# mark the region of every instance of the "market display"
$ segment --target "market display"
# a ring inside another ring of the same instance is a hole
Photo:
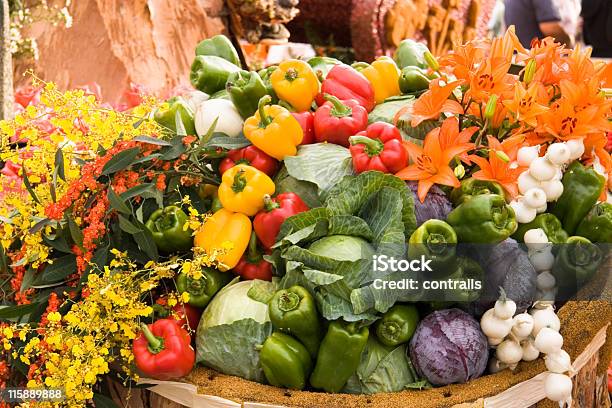
[[[511,27],[501,39],[468,42],[437,58],[417,41],[402,40],[393,56],[348,65],[327,57],[289,60],[257,72],[244,70],[230,40],[220,35],[199,43],[189,76],[194,89],[160,103],[148,97],[127,113],[102,108],[94,96],[80,90],[63,93],[41,80],[40,104],[26,102],[14,120],[0,122],[2,137],[0,271],[9,276],[10,294],[0,311],[0,384],[63,387],[69,407],[101,399],[98,384],[112,370],[124,381],[141,377],[178,381],[200,365],[252,381],[288,389],[331,393],[374,394],[463,383],[545,357],[545,396],[561,405],[571,402],[573,368],[554,308],[572,297],[600,271],[612,241],[612,185],[610,69],[581,49],[569,50],[547,38],[524,50]],[[422,265],[419,273],[390,268],[391,259]],[[400,290],[395,286],[410,277],[433,286]],[[7,365],[16,373],[9,379]]]

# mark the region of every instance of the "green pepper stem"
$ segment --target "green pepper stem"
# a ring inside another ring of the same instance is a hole
[[[289,312],[298,308],[301,299],[298,295],[292,292],[285,292],[281,294],[278,300],[278,307],[281,311],[285,312]]]
[[[259,263],[262,259],[263,258],[261,254],[259,252],[257,248],[257,236],[254,230],[251,234],[249,241],[247,259],[248,263],[255,264]]]
[[[266,113],[264,108],[267,105],[272,101],[272,99],[270,95],[265,95],[259,100],[258,105],[258,110],[260,118],[260,122],[259,126],[263,128],[267,127],[272,121],[272,117],[271,119]]]
[[[287,70],[285,74],[285,79],[290,82],[291,82],[298,78],[299,75],[297,70],[293,68],[291,68]]]
[[[243,191],[247,184],[247,180],[244,176],[245,171],[242,169],[238,171],[234,177],[234,180],[232,186],[232,191],[236,193],[239,193]]]
[[[179,224],[177,216],[175,212],[170,210],[172,207],[167,207],[156,219],[154,223],[157,232],[162,232],[166,230],[170,229]]]
[[[270,195],[266,194],[263,199],[264,201],[264,210],[267,212],[273,211],[275,209],[280,208],[280,204],[273,200]]]
[[[384,145],[381,141],[377,139],[373,139],[366,136],[359,135],[349,137],[349,141],[351,145],[359,144],[363,144],[365,147],[365,151],[368,156],[371,157],[379,155],[384,149]]]
[[[323,96],[325,100],[331,102],[333,106],[330,112],[332,116],[341,118],[352,115],[352,109],[343,103],[336,97],[327,93]]]
[[[387,338],[392,341],[396,341],[398,336],[398,334],[401,328],[399,324],[396,322],[383,322],[381,325],[381,332],[382,336]]]
[[[162,351],[164,347],[163,343],[163,339],[154,335],[145,323],[140,324],[142,332],[148,343],[148,349],[152,354],[156,354]]]

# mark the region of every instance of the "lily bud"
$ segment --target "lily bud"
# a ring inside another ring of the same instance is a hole
[[[437,60],[430,51],[426,51],[424,54],[424,58],[426,62],[431,69],[436,72],[438,72],[440,68],[439,64]]]
[[[462,164],[458,164],[454,169],[454,174],[458,179],[462,179],[465,175],[465,169],[463,165]]]
[[[485,114],[484,112],[485,119],[491,120],[495,114],[497,102],[499,97],[497,97],[499,96],[494,94],[493,96],[492,94],[485,108]]]
[[[524,73],[523,81],[528,85],[533,79],[535,75],[536,69],[536,63],[535,59],[531,59],[526,66]]]
[[[508,155],[504,152],[500,150],[495,150],[495,153],[497,157],[507,163],[510,162],[510,159]]]

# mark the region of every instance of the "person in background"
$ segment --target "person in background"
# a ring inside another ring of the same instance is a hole
[[[491,15],[488,26],[488,31],[489,37],[493,38],[502,36],[506,28],[504,20],[504,8],[505,10],[504,0],[496,0],[496,2]]]
[[[561,15],[555,0],[505,0],[505,20],[507,26],[514,25],[516,28],[516,34],[524,47],[529,48],[533,39],[541,39],[548,36],[553,37],[559,42],[571,46],[571,39],[561,25]]]
[[[583,33],[585,43],[592,46],[593,49],[592,56],[602,58],[612,58],[612,0],[582,0]]]
[[[580,27],[581,0],[555,0],[560,14],[561,20],[560,24],[571,40],[572,44],[576,44],[579,39]]]

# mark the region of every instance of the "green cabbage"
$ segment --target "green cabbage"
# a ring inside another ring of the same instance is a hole
[[[328,257],[340,261],[357,261],[361,259],[370,259],[374,253],[374,250],[368,242],[362,238],[343,235],[334,235],[322,238],[314,242],[309,246],[309,250],[315,254]]]

